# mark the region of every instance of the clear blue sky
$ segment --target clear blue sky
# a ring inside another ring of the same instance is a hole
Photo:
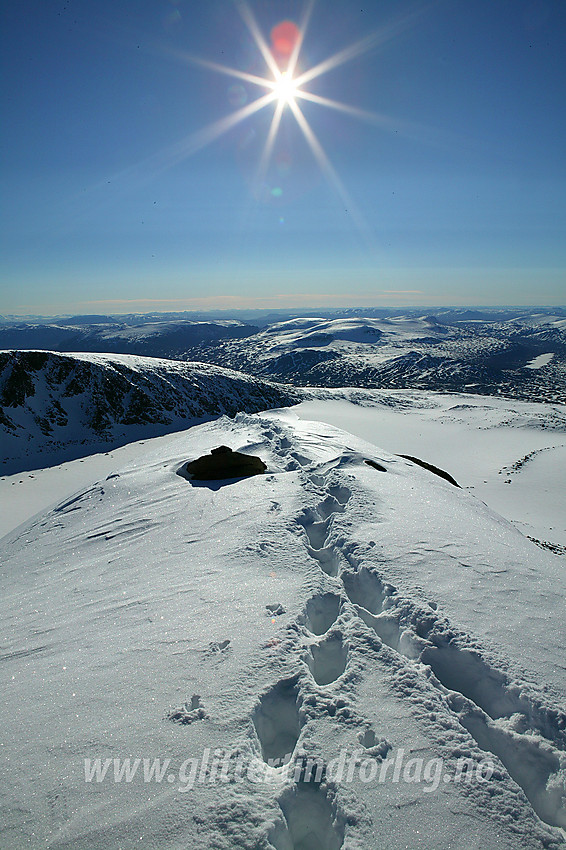
[[[299,60],[297,74],[373,34],[369,48],[305,84],[305,90],[382,117],[374,122],[303,99],[296,100],[334,171],[322,170],[288,106],[284,110],[268,168],[258,176],[258,168],[275,107],[268,105],[204,147],[202,130],[266,93],[265,89],[192,62],[190,56],[273,79],[237,5],[231,0],[30,0],[2,5],[2,208],[1,313],[94,313],[260,306],[494,304],[562,304],[566,303],[566,4],[561,0],[451,0],[418,5],[401,1],[319,0],[312,11]],[[272,28],[286,18],[301,24],[304,3],[251,0],[249,7],[268,43]]]

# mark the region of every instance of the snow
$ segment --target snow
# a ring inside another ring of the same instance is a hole
[[[441,338],[447,330],[424,317],[416,319],[405,317],[396,317],[384,319],[360,318],[327,320],[323,319],[297,319],[273,325],[258,335],[259,339],[274,350],[281,349],[326,345],[342,345],[346,343],[354,343],[362,345],[374,344],[383,336],[387,341],[398,337],[405,340],[410,340],[437,335]]]
[[[299,419],[293,410],[224,418],[123,450],[123,465],[93,481],[9,533],[1,543],[3,739],[0,845],[12,848],[233,848],[291,850],[357,850],[378,845],[384,848],[557,848],[564,843],[566,748],[563,598],[565,581],[562,559],[537,547],[474,496],[419,467],[331,425]],[[239,481],[191,484],[176,473],[183,464],[220,444],[263,457],[268,473]],[[85,781],[85,759],[170,759],[161,780],[144,781],[142,769],[129,780],[115,781],[113,761],[104,781]],[[456,782],[458,759],[471,759],[476,780]],[[477,779],[488,758],[494,763],[488,779]],[[89,475],[109,459],[92,459]],[[267,762],[290,756],[290,765]]]
[[[516,525],[526,535],[566,547],[566,495],[564,489],[564,470],[566,466],[566,406],[524,402],[469,394],[432,393],[407,390],[358,390],[346,389],[339,392],[333,390],[314,400],[305,402],[292,409],[301,417],[327,422],[400,454],[411,454],[446,470],[466,489]],[[340,393],[343,399],[331,398]]]
[[[146,441],[141,440],[97,454],[47,467],[0,477],[0,502],[9,506],[9,510],[0,511],[0,538],[37,514],[65,498],[114,472],[122,466],[138,458]],[[151,440],[151,447],[157,447],[166,437],[156,437]]]
[[[547,365],[552,360],[554,356],[554,352],[549,352],[551,353],[542,354],[536,357],[530,361],[525,365],[525,368],[537,370]]]
[[[526,535],[566,547],[566,498],[563,485],[563,471],[566,466],[566,410],[563,405],[536,404],[469,394],[447,394],[401,390],[347,390],[327,392],[328,397],[305,402],[292,409],[301,417],[326,422],[349,431],[364,439],[388,447],[391,451],[421,457],[450,472],[462,486],[512,522]],[[138,453],[137,446],[145,445],[143,440],[45,469],[40,468],[0,478],[0,500],[9,500],[10,510],[0,513],[0,537],[50,504],[116,469]],[[333,394],[344,396],[334,399]]]
[[[243,323],[236,320],[215,320],[215,322],[194,321],[189,324],[185,321],[165,321],[149,322],[136,326],[126,326],[121,328],[100,326],[100,339],[113,339],[137,340],[159,336],[168,331],[184,331],[189,327],[209,329],[212,336],[216,327],[222,328],[243,327]]]

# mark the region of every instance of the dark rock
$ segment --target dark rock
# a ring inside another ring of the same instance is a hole
[[[424,468],[442,478],[450,483],[454,486],[460,488],[460,486],[452,476],[447,472],[427,462],[413,456],[401,454],[400,456]]]
[[[382,465],[375,461],[371,460],[365,460],[365,463],[378,471],[383,472],[387,472],[387,469]]]
[[[184,468],[192,479],[207,481],[247,477],[265,473],[267,466],[259,457],[232,451],[229,447],[221,446],[212,450],[210,454],[202,456],[197,459],[186,464]]]

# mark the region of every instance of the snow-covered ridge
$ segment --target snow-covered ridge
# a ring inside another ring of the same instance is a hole
[[[57,451],[59,460],[89,453],[86,446],[125,442],[187,427],[195,421],[243,410],[251,412],[287,405],[298,399],[298,393],[268,382],[213,365],[139,357],[134,355],[77,353],[67,354],[39,351],[0,351],[0,427],[4,471],[17,471],[35,460],[40,467],[48,463],[48,454]]]
[[[84,317],[87,321],[77,317],[78,321],[69,320],[43,324],[22,322],[14,325],[0,326],[0,349],[47,350],[63,352],[84,351],[107,353],[114,352],[156,357],[173,357],[190,349],[228,339],[243,338],[257,331],[257,327],[234,320],[218,320],[213,322],[158,319],[148,321],[146,317],[139,317],[137,322],[122,322],[101,316],[99,322],[95,317]]]
[[[475,498],[415,465],[331,426],[297,420],[292,413],[271,412],[220,419],[172,436],[154,450],[146,444],[138,459],[30,521],[4,541],[0,552],[6,711],[3,724],[9,779],[3,801],[6,846],[19,847],[30,841],[55,849],[92,850],[142,844],[162,850],[358,850],[362,848],[485,847],[491,850],[556,850],[563,845],[566,744],[563,614],[564,574],[560,560],[537,548]],[[222,485],[191,484],[176,474],[182,464],[220,444],[263,457],[267,474]],[[169,773],[161,784],[144,780],[85,782],[84,759],[170,757]],[[413,777],[378,782],[386,761],[403,752],[408,758],[441,759],[447,773],[435,792]],[[180,791],[179,764],[189,757],[201,762],[206,749],[226,758],[226,780],[211,763]],[[491,758],[494,769],[487,782],[453,782],[454,766],[462,757],[475,767]],[[288,776],[268,763],[288,755],[299,766],[309,759],[322,770],[317,782]],[[340,781],[329,770],[334,757],[356,751],[365,768]],[[237,779],[229,767],[236,763],[247,767]]]
[[[383,337],[420,338],[434,336],[441,338],[447,333],[447,328],[425,317],[413,318],[400,317],[384,319],[366,318],[359,318],[327,320],[321,319],[298,319],[274,325],[259,333],[258,338],[264,338],[269,346],[280,348],[303,348],[311,346],[350,343],[362,345],[375,343]]]

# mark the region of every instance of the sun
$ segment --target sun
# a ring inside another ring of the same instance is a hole
[[[262,33],[247,0],[236,0],[237,7],[266,66],[267,75],[263,76],[181,52],[179,58],[221,74],[227,75],[251,87],[262,89],[264,93],[249,101],[233,112],[192,134],[171,149],[169,165],[195,153],[240,123],[267,107],[274,106],[272,117],[257,167],[254,184],[261,187],[267,172],[284,112],[288,110],[294,118],[324,175],[336,191],[348,213],[361,231],[368,232],[368,227],[329,159],[322,145],[308,122],[300,104],[306,102],[328,108],[397,133],[401,122],[312,92],[305,85],[361,55],[381,45],[407,26],[417,14],[414,13],[369,34],[311,67],[299,69],[299,59],[315,0],[306,0],[302,20],[298,25],[290,20],[282,21],[271,29],[269,43]]]
[[[273,91],[277,98],[277,102],[283,106],[289,104],[294,101],[299,92],[296,80],[292,76],[291,72],[285,70],[275,82]]]

